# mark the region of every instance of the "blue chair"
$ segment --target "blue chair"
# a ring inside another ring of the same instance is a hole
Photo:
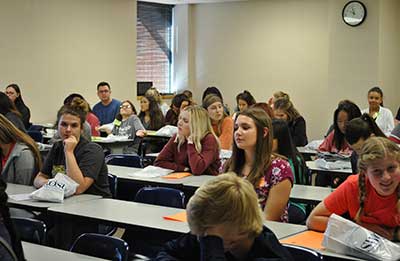
[[[323,256],[319,253],[316,251],[312,249],[300,246],[288,244],[283,244],[284,247],[289,251],[292,256],[294,260],[302,260],[315,261],[324,260]]]
[[[2,260],[18,261],[18,259],[12,247],[4,238],[0,237],[0,251]]]
[[[111,154],[105,157],[105,161],[107,164],[114,165],[130,167],[141,168],[143,167],[142,163],[142,159],[141,157],[137,155],[125,154]]]
[[[11,217],[11,219],[15,227],[16,231],[19,236],[21,240],[33,243],[38,244],[44,245],[46,242],[46,231],[47,229],[45,223],[42,221],[30,218],[16,217]]]
[[[117,180],[117,176],[114,175],[110,173],[108,173],[108,180],[111,193],[112,194],[112,198],[116,198],[117,194],[117,186],[118,182]]]
[[[70,251],[78,253],[96,257],[116,261],[128,261],[129,246],[124,240],[110,236],[92,233],[85,233],[78,237],[71,247]]]
[[[28,130],[27,132],[28,134],[34,141],[42,143],[43,141],[43,136],[41,132],[39,131],[32,130]]]
[[[156,205],[169,207],[180,208],[185,209],[185,196],[183,192],[177,189],[161,187],[144,187],[139,190],[136,195],[134,201],[137,202]]]
[[[41,125],[31,125],[28,130],[29,131],[41,131],[45,128]]]

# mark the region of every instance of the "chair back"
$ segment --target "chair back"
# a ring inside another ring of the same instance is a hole
[[[116,198],[117,194],[117,176],[114,175],[110,173],[108,173],[108,180],[110,188],[111,194],[112,194],[112,198]]]
[[[123,240],[118,238],[100,234],[90,233],[85,233],[78,237],[71,247],[70,251],[78,253],[96,257],[116,261],[128,261],[129,245]]]
[[[34,125],[34,124],[30,126],[28,130],[29,131],[41,131],[45,128],[41,125]]]
[[[308,248],[300,246],[288,244],[283,244],[284,247],[289,251],[292,256],[294,260],[302,260],[315,261],[324,260],[323,256],[315,250]]]
[[[141,157],[137,155],[123,154],[110,154],[105,157],[105,161],[107,164],[114,165],[129,167],[142,168],[142,159]]]
[[[27,132],[28,134],[34,141],[42,143],[43,141],[43,136],[41,132],[40,131],[32,130],[28,130]]]
[[[144,187],[139,190],[136,195],[134,201],[137,202],[156,205],[169,207],[180,208],[185,209],[185,196],[183,192],[177,189],[172,188],[158,187]]]
[[[32,243],[44,245],[46,242],[46,230],[47,230],[46,226],[44,222],[36,219],[20,217],[11,217],[11,219],[15,227],[16,231],[19,236],[21,240],[26,241]]]
[[[18,259],[12,247],[4,238],[0,237],[0,256],[2,259],[3,260],[14,261],[18,261]]]

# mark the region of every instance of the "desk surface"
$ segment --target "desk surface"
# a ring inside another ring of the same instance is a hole
[[[315,161],[306,161],[306,164],[309,169],[313,171],[325,172],[330,173],[335,173],[348,174],[352,174],[351,164],[349,161],[349,167],[351,168],[345,169],[326,169],[320,168],[316,166]]]
[[[317,204],[323,200],[325,198],[333,191],[332,188],[325,187],[311,186],[301,185],[297,185],[295,184],[292,189],[290,195],[290,199],[296,202],[304,203],[309,204]]]
[[[272,221],[264,221],[264,225],[268,227],[271,231],[272,230],[278,239],[282,239],[304,231],[308,230],[306,226],[287,223],[278,222]]]
[[[29,261],[55,261],[53,260],[62,261],[69,261],[73,260],[82,261],[100,261],[106,259],[102,259],[85,255],[80,254],[67,251],[49,247],[41,245],[34,244],[27,242],[22,242],[25,258]]]
[[[204,175],[196,176],[191,176],[180,179],[165,179],[161,177],[151,178],[153,177],[139,177],[131,176],[133,172],[141,170],[139,168],[123,167],[122,166],[108,165],[109,173],[116,175],[120,179],[129,180],[135,182],[139,182],[158,185],[180,185],[184,188],[191,190],[195,190],[199,187],[206,182],[215,178],[215,176]],[[326,196],[330,194],[332,190],[329,188],[312,186],[300,185],[294,185],[291,192],[290,197],[293,200],[297,202],[314,204],[318,203],[323,200]]]
[[[152,184],[159,185],[159,184],[174,185],[182,185],[183,181],[183,179],[167,179],[160,177],[143,177],[133,176],[132,174],[136,172],[141,170],[141,168],[137,168],[127,167],[112,165],[107,165],[108,168],[108,172],[114,175],[119,179],[127,180],[137,182]]]
[[[317,155],[318,151],[316,150],[310,149],[302,146],[298,146],[300,147],[297,147],[297,149],[301,154],[305,155],[309,154],[307,155]]]
[[[101,199],[91,202],[80,202],[75,204],[65,205],[57,207],[53,207],[49,209],[49,214],[57,214],[61,216],[74,216],[112,223],[124,227],[137,226],[162,230],[180,233],[185,233],[189,232],[189,228],[187,222],[182,222],[166,220],[162,217],[185,211],[182,209],[172,208],[133,202],[110,199]],[[269,221],[265,221],[264,224],[274,232],[278,238],[282,238],[307,230],[306,226]]]
[[[50,202],[38,201],[32,199],[20,201],[17,201],[10,198],[8,200],[8,204],[13,207],[22,208],[39,211],[44,211],[51,207],[72,204],[85,201],[88,201],[101,198],[101,196],[88,194],[82,194],[80,195],[76,195],[66,199],[65,198],[63,203],[54,203]],[[8,195],[27,194],[32,192],[36,190],[34,187],[16,184],[8,183],[6,191]]]
[[[146,204],[112,199],[101,199],[94,201],[89,201],[49,208],[49,214],[58,214],[62,216],[76,216],[96,220],[104,221],[124,227],[137,226],[157,229],[181,233],[185,233],[189,231],[187,223],[164,220],[164,216],[172,215],[183,211],[183,209],[171,208]]]

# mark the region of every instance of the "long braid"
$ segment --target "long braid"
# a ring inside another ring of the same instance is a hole
[[[360,207],[355,217],[355,220],[358,222],[363,214],[364,210],[365,200],[367,195],[366,186],[366,180],[365,175],[363,172],[359,174],[358,186],[359,190],[359,201]]]

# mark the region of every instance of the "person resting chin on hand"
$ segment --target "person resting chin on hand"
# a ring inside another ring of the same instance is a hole
[[[85,112],[78,107],[74,107],[69,105],[65,105],[59,110],[57,119],[58,125],[58,133],[60,134],[61,140],[55,143],[49,153],[41,170],[34,180],[34,186],[40,188],[58,173],[65,174],[79,184],[76,190],[75,194],[80,194],[84,193],[98,195],[105,197],[111,197],[108,181],[108,171],[104,159],[104,154],[102,148],[98,144],[90,142],[81,136],[83,129],[83,124],[86,118]]]

